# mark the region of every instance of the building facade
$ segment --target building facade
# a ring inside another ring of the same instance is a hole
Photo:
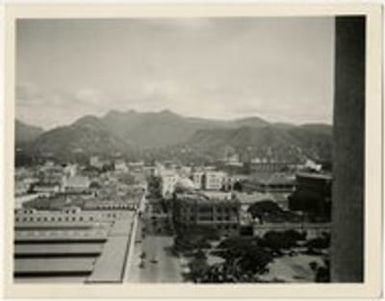
[[[218,171],[207,171],[204,175],[204,189],[207,190],[220,190],[222,189],[224,184],[225,184],[226,175],[224,172]]]
[[[242,190],[246,192],[251,192],[272,193],[292,193],[295,189],[296,182],[294,178],[288,176],[284,173],[260,173],[254,177],[246,180],[242,182]]]
[[[295,211],[300,211],[315,215],[330,217],[331,205],[331,191],[332,179],[331,175],[315,173],[298,173],[296,177],[296,188],[294,193],[289,198],[289,209]]]
[[[185,192],[183,193],[176,193],[173,205],[173,211],[174,227],[182,231],[188,231],[203,230],[213,231],[221,235],[238,235],[239,231],[240,215],[240,204],[236,198],[210,198],[202,193],[196,192]]]
[[[163,198],[172,198],[172,197],[173,192],[174,194],[175,188],[179,180],[179,175],[174,172],[175,171],[169,170],[164,170],[160,175],[160,184],[161,194]]]

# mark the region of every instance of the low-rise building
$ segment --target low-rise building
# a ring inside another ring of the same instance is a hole
[[[323,236],[325,234],[330,234],[330,223],[262,223],[264,224],[257,223],[253,224],[254,235],[257,236],[262,237],[268,232],[274,231],[275,232],[284,232],[289,230],[293,230],[302,233],[306,233],[306,239],[312,239]]]
[[[225,183],[226,175],[224,172],[220,171],[208,171],[205,173],[204,184],[204,189],[209,190],[221,190],[223,187]]]
[[[125,210],[119,211],[100,210],[92,211],[84,211],[76,207],[69,207],[62,210],[49,210],[21,209],[15,211],[14,259],[13,272],[15,282],[54,282],[63,281],[95,283],[122,283],[127,260],[128,251],[133,233],[132,228],[134,217],[134,212]]]
[[[65,166],[63,170],[63,174],[69,177],[73,177],[76,176],[77,172],[77,165],[75,164],[70,164],[66,166]]]
[[[15,196],[21,196],[27,194],[31,187],[31,184],[27,182],[23,181],[16,181],[15,184]]]
[[[90,159],[90,163],[89,161],[90,166],[101,169],[103,167],[103,163],[98,156],[92,156]]]
[[[272,172],[274,173],[259,173],[242,182],[242,187],[243,191],[248,192],[252,192],[257,191],[255,192],[270,193],[289,193],[293,192],[295,188],[296,182],[295,178],[291,174]]]
[[[124,160],[120,159],[119,160],[115,160],[114,165],[114,167],[115,171],[120,172],[128,172],[128,168],[126,162]]]
[[[80,176],[74,176],[72,177],[65,177],[63,180],[63,188],[64,192],[67,192],[72,193],[70,192],[79,193],[84,193],[89,191],[91,182],[90,181],[88,177]]]
[[[204,175],[205,173],[201,171],[197,171],[192,174],[192,180],[196,189],[204,189]]]
[[[295,191],[289,198],[289,209],[295,211],[300,211],[317,216],[330,217],[331,209],[331,192],[332,178],[330,174],[312,173],[298,173],[296,176],[296,186]]]
[[[48,195],[53,194],[60,192],[60,184],[58,183],[38,183],[34,185],[33,186],[32,190],[37,193],[40,194]]]
[[[247,164],[250,173],[271,172],[282,172],[288,170],[296,169],[298,164],[297,162],[288,162],[272,161],[268,160],[265,158],[259,159],[259,158],[253,160]]]

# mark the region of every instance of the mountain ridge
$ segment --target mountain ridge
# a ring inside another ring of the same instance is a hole
[[[15,119],[15,141],[16,145],[17,145],[30,142],[37,138],[38,136],[44,132],[43,128],[26,123],[18,119]]]
[[[113,110],[100,117],[92,115],[85,115],[69,125],[59,127],[43,132],[30,142],[34,152],[39,154],[43,153],[66,154],[76,152],[82,152],[92,154],[102,154],[138,152],[148,149],[167,149],[173,152],[184,147],[189,148],[196,152],[219,156],[218,151],[230,145],[232,147],[243,153],[246,148],[254,149],[253,155],[262,154],[272,150],[280,157],[290,154],[290,150],[302,147],[305,154],[313,154],[315,158],[321,153],[329,153],[318,149],[327,149],[331,144],[332,127],[326,124],[312,123],[299,126],[285,123],[271,123],[261,118],[254,116],[228,120],[221,120],[182,116],[169,110],[164,110],[157,112],[138,112],[134,110],[122,111]]]

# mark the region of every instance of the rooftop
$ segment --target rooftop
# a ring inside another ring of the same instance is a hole
[[[87,187],[90,185],[90,181],[88,177],[82,176],[72,176],[74,177],[69,177],[66,182],[66,186]]]
[[[332,176],[331,174],[323,173],[319,173],[303,172],[299,172],[301,173],[297,173],[297,177],[308,178],[317,179],[328,180],[332,180]]]
[[[273,195],[270,193],[264,193],[256,192],[250,193],[236,192],[235,195],[237,199],[242,203],[240,204],[252,204],[256,202],[267,200],[273,200],[275,199]]]
[[[66,277],[72,277],[74,281],[83,282],[122,282],[126,261],[128,244],[131,234],[131,229],[134,213],[129,211],[121,211],[117,212],[114,219],[109,222],[104,219],[108,212],[93,211],[99,214],[94,216],[94,222],[81,223],[72,221],[59,223],[55,222],[16,222],[14,260],[15,267],[14,272],[17,282],[28,282],[31,278],[33,283],[36,279],[45,279],[49,283],[61,278],[66,282]],[[44,213],[53,213],[48,210]],[[93,210],[86,213],[92,214]],[[36,215],[36,209],[32,215]]]
[[[265,184],[293,184],[295,183],[295,179],[294,175],[287,173],[279,173],[275,172],[273,173],[269,172],[271,173],[259,173],[249,178],[249,182],[255,182]]]
[[[231,193],[230,196],[231,197],[227,197],[229,193],[224,192],[192,191],[183,191],[185,192],[176,193],[176,195],[177,199],[185,201],[194,202],[204,203],[223,202],[238,202],[238,200],[232,197]]]

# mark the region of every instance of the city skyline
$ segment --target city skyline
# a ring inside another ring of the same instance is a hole
[[[169,110],[183,116],[216,119],[233,119],[256,116],[272,122],[309,123],[332,123],[333,75],[334,19],[325,17],[311,18],[210,18],[183,19],[49,20],[19,20],[17,24],[17,61],[16,116],[24,122],[47,129],[68,124],[85,115],[103,116],[110,110],[148,112]]]

